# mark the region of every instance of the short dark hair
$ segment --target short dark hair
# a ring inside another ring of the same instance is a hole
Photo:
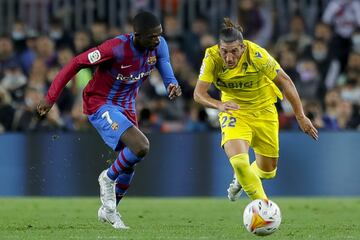
[[[235,40],[240,40],[238,41],[243,42],[243,37],[242,33],[243,31],[242,27],[231,22],[232,21],[228,18],[224,18],[223,26],[221,30],[220,31],[219,39],[227,43],[237,41]]]
[[[149,12],[144,11],[139,13],[133,18],[133,27],[135,32],[137,33],[141,33],[145,32],[150,29],[153,28],[157,27],[161,24],[158,18],[153,14]]]

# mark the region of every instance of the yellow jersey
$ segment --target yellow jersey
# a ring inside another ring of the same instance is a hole
[[[243,43],[247,46],[235,68],[229,69],[225,67],[225,64],[220,55],[218,45],[207,48],[205,54],[200,71],[199,80],[209,83],[213,83],[221,92],[221,102],[231,101],[235,102],[240,106],[240,110],[251,110],[264,108],[277,101],[277,97],[282,99],[282,94],[273,81],[281,67],[277,62],[265,49],[250,41],[244,40]]]

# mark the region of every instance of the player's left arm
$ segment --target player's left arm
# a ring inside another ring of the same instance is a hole
[[[171,100],[181,95],[181,88],[178,83],[174,75],[174,73],[170,63],[170,59],[168,47],[164,38],[162,37],[161,36],[159,47],[158,45],[157,52],[157,61],[156,66],[159,71],[161,76],[162,76],[163,81],[168,93],[168,95]]]
[[[313,139],[318,140],[318,132],[316,128],[315,128],[309,118],[308,119],[304,113],[301,101],[295,86],[293,82],[287,74],[281,69],[281,68],[276,71],[278,72],[276,76],[273,81],[278,86],[282,89],[286,97],[290,103],[292,107],[296,117],[298,123],[303,132],[304,132],[311,136]]]
[[[277,61],[263,48],[257,47],[252,54],[254,55],[253,60],[256,67],[266,75],[269,79],[273,79],[273,81],[278,87],[282,89],[286,97],[289,101],[292,107],[296,117],[298,123],[302,131],[306,133],[316,140],[318,139],[318,132],[309,119],[305,116],[299,95],[294,84],[290,78],[281,68]]]

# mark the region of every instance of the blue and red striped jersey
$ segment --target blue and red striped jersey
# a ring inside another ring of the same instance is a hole
[[[143,82],[147,79],[156,66],[163,79],[165,87],[172,83],[177,84],[170,62],[169,52],[165,39],[161,36],[159,44],[154,51],[146,50],[141,52],[136,49],[134,45],[134,38],[133,34],[125,34],[106,41],[100,45],[76,56],[57,74],[48,91],[46,98],[47,102],[52,104],[56,102],[62,90],[66,85],[80,69],[91,66],[97,66],[95,73],[83,91],[83,109],[84,113],[90,115],[96,112],[99,107],[105,104],[110,104],[118,106],[133,123],[136,123],[135,99],[138,93],[139,88]]]

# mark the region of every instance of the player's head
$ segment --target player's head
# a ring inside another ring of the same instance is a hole
[[[243,41],[242,28],[232,23],[229,18],[224,18],[223,28],[220,31],[219,39],[219,43],[220,55],[224,62],[227,68],[233,68],[237,66],[237,64],[245,49],[245,44],[244,46]]]
[[[153,14],[149,12],[139,12],[134,18],[133,21],[133,25],[135,37],[135,42],[137,46],[143,49],[145,49],[154,50],[160,42],[160,36],[162,33],[162,27],[160,22],[158,18]]]

